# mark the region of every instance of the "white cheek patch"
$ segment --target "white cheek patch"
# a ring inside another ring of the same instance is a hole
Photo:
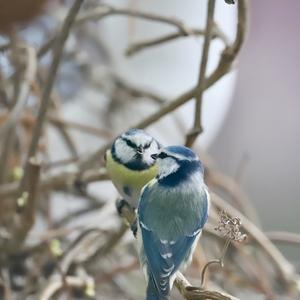
[[[178,163],[173,158],[169,157],[168,158],[160,159],[158,159],[159,177],[162,178],[163,178],[177,171],[179,167]]]
[[[115,143],[115,149],[116,155],[123,163],[127,163],[131,161],[134,157],[136,153],[135,153],[134,149],[133,149],[126,144],[126,142],[120,139],[117,139]]]

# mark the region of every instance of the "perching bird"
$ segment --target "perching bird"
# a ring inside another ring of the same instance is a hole
[[[138,231],[137,236],[139,243],[139,249],[140,261],[148,283],[146,295],[146,300],[164,300],[169,299],[169,294],[176,276],[176,271],[183,269],[191,262],[192,255],[201,233],[202,229],[208,218],[209,200],[209,195],[205,184],[203,180],[203,167],[199,159],[192,150],[183,146],[169,146],[171,147],[162,148],[157,156],[158,175],[145,186],[142,192],[138,207]]]
[[[112,146],[106,153],[106,165],[107,171],[113,183],[126,202],[120,202],[119,205],[123,205],[127,203],[133,208],[136,208],[142,187],[157,175],[157,168],[155,164],[156,159],[151,156],[158,153],[160,146],[158,142],[151,136],[144,131],[139,129],[131,129],[117,137]]]

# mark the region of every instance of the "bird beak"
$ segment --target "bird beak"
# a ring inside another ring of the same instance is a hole
[[[151,156],[155,161],[157,159],[158,155],[159,154],[152,154]]]
[[[136,151],[137,151],[137,154],[142,155],[143,153],[143,148],[142,147],[138,147]]]

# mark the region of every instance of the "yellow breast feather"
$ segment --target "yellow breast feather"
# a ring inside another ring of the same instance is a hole
[[[157,167],[158,166],[154,165],[148,169],[139,171],[140,170],[132,170],[121,164],[115,161],[113,158],[110,150],[108,150],[106,154],[106,165],[107,171],[112,181],[119,190],[119,191],[122,195],[125,192],[120,190],[125,187],[127,187],[132,190],[136,197],[138,196],[143,186],[156,176],[157,172]]]

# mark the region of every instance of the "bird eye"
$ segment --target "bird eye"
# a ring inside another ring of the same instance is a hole
[[[164,152],[161,152],[158,156],[158,158],[163,159],[169,156]]]

